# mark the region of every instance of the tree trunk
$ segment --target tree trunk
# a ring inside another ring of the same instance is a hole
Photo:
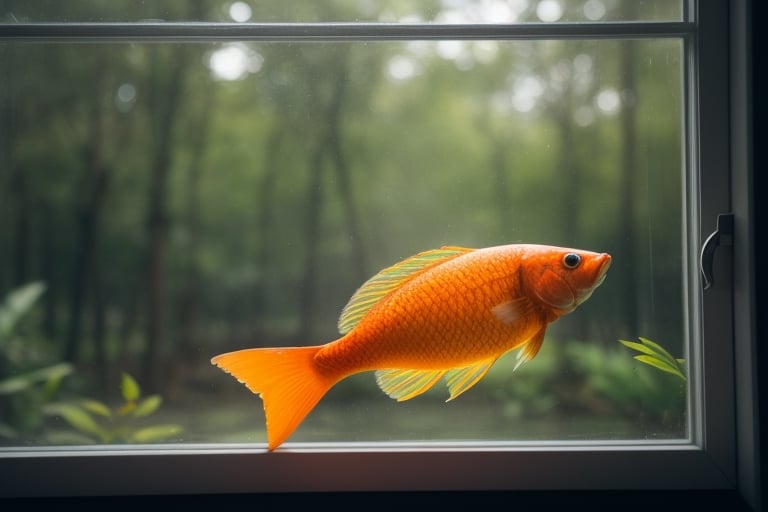
[[[306,344],[313,331],[315,311],[314,302],[317,268],[317,251],[320,223],[320,215],[322,208],[322,177],[325,148],[324,140],[320,140],[310,159],[309,166],[310,170],[309,187],[307,191],[307,204],[305,230],[305,238],[306,254],[303,280],[301,288],[300,307],[300,324],[298,341]]]
[[[91,271],[96,250],[98,228],[109,183],[111,169],[105,164],[104,149],[105,132],[104,113],[101,102],[101,95],[105,80],[104,63],[96,67],[98,73],[94,78],[95,83],[90,114],[90,127],[89,138],[83,151],[83,156],[85,173],[82,198],[77,216],[78,242],[72,275],[70,305],[69,324],[64,353],[64,360],[74,362],[78,360],[82,341],[82,323],[87,291],[91,277]]]
[[[148,299],[147,306],[146,347],[143,364],[144,384],[149,391],[156,391],[159,386],[159,378],[161,347],[165,337],[166,296],[167,288],[168,214],[168,184],[173,152],[172,136],[182,92],[187,49],[183,46],[175,49],[168,57],[169,61],[161,58],[160,53],[164,48],[153,48],[153,64],[150,68],[153,73],[149,94],[150,121],[154,144],[151,155],[147,227],[149,243],[147,282]]]
[[[489,144],[489,151],[490,159],[489,164],[491,189],[489,193],[495,200],[498,216],[497,232],[502,238],[506,237],[512,213],[511,202],[509,191],[508,169],[509,163],[508,155],[510,140],[502,134],[498,133],[489,121],[492,117],[492,112],[486,111],[477,117],[476,124],[478,131],[483,134]]]
[[[561,208],[560,222],[562,223],[563,245],[576,246],[581,237],[581,225],[579,221],[579,214],[581,206],[581,184],[583,176],[576,164],[578,160],[575,153],[574,132],[572,118],[572,100],[571,89],[568,85],[563,95],[563,105],[557,108],[556,116],[560,141],[559,170],[563,186],[560,204]]]
[[[203,90],[204,97],[197,121],[195,122],[196,130],[190,134],[190,143],[192,150],[191,163],[188,173],[186,187],[186,225],[188,236],[184,255],[185,259],[179,311],[179,354],[184,360],[193,361],[196,353],[195,348],[197,341],[197,330],[201,291],[200,272],[198,263],[200,240],[200,211],[202,206],[200,199],[200,182],[204,167],[204,159],[208,141],[214,108],[214,92],[210,86]]]
[[[307,250],[301,300],[301,323],[299,331],[299,339],[304,340],[311,336],[314,321],[315,309],[314,302],[317,267],[317,245],[320,225],[319,219],[322,208],[322,181],[323,163],[326,156],[330,157],[335,167],[340,196],[344,208],[348,232],[353,244],[352,249],[353,266],[357,281],[362,282],[366,276],[364,251],[358,221],[358,216],[353,196],[349,169],[342,148],[342,116],[348,78],[346,74],[346,58],[342,57],[337,63],[337,71],[333,77],[331,94],[324,114],[326,119],[325,130],[319,134],[317,147],[310,158],[310,187],[308,191],[306,228],[305,235]]]
[[[346,88],[348,81],[346,74],[346,59],[341,59],[340,68],[334,83],[334,91],[328,114],[328,147],[335,165],[340,196],[345,212],[345,218],[352,245],[352,268],[355,273],[354,277],[357,282],[363,282],[366,277],[366,259],[359,224],[359,218],[352,189],[350,173],[342,145],[342,123],[341,116],[346,95]]]
[[[94,347],[94,358],[95,376],[99,385],[99,389],[106,390],[109,382],[109,371],[108,360],[106,350],[106,294],[104,293],[103,276],[103,269],[100,259],[96,258],[93,265],[91,282],[93,306],[92,317],[92,335]]]
[[[10,187],[14,206],[13,264],[13,287],[18,287],[28,283],[30,277],[29,263],[30,257],[30,231],[31,217],[28,184],[24,169],[15,165],[12,171]]]
[[[267,302],[267,287],[266,278],[270,265],[269,243],[273,219],[272,215],[273,201],[278,173],[278,158],[280,154],[280,149],[288,129],[279,121],[273,126],[264,149],[263,177],[258,191],[259,205],[257,224],[257,231],[260,238],[256,256],[256,262],[259,274],[254,295],[254,320],[258,324],[264,314]]]
[[[619,231],[621,238],[627,242],[620,246],[620,252],[615,259],[622,262],[623,268],[636,269],[638,264],[637,256],[635,219],[636,209],[635,193],[637,185],[636,175],[638,171],[636,145],[636,106],[625,102],[622,107],[621,126],[623,144],[622,149],[622,172],[620,191],[620,208]],[[638,295],[635,291],[643,289],[639,281],[640,277],[637,272],[623,272],[619,274],[623,282],[621,287],[627,292],[622,294],[624,310],[621,317],[625,319],[626,332],[624,336],[635,337],[638,327]],[[621,43],[621,62],[622,91],[634,92],[636,88],[635,69],[635,41],[626,41]]]
[[[58,319],[57,315],[59,299],[59,273],[57,269],[57,253],[59,249],[57,245],[57,231],[55,225],[55,218],[52,206],[44,203],[41,207],[42,225],[41,229],[42,235],[42,241],[40,245],[41,255],[40,255],[42,279],[46,287],[43,303],[44,310],[43,317],[43,331],[46,338],[50,340],[56,339],[58,334]]]

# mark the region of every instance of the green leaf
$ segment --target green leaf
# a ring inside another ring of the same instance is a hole
[[[67,423],[78,431],[93,435],[102,440],[108,440],[108,434],[90,415],[87,411],[77,406],[70,404],[49,404],[44,407],[44,412],[49,415],[56,416],[61,416]]]
[[[15,325],[23,315],[27,313],[45,290],[45,286],[39,282],[34,282],[16,289],[9,293],[4,304],[0,308],[0,338],[10,333]]]
[[[122,395],[125,401],[128,402],[134,401],[139,399],[141,393],[139,385],[133,377],[127,373],[122,373],[122,383],[121,385]]]
[[[144,417],[152,414],[159,408],[162,403],[162,398],[158,395],[153,395],[138,403],[136,407],[133,411],[133,417]]]
[[[676,359],[665,349],[660,345],[646,338],[638,337],[640,343],[624,340],[619,340],[624,346],[642,353],[644,355],[635,356],[634,358],[649,365],[661,370],[678,376],[684,380],[688,380],[685,374],[685,359]]]
[[[12,377],[0,382],[0,395],[15,393],[23,390],[37,383],[63,377],[75,371],[73,367],[70,363],[60,363],[55,365]]]
[[[183,428],[178,425],[168,424],[166,425],[159,425],[143,428],[133,433],[128,440],[132,442],[141,443],[147,443],[164,440],[174,436],[182,432]]]
[[[0,381],[0,395],[7,395],[19,392],[31,386],[34,383],[28,379],[23,375],[15,377]]]
[[[623,340],[618,341],[629,348],[646,354],[653,355],[654,351],[650,348],[640,343]]]
[[[60,431],[50,431],[45,434],[45,438],[48,444],[53,445],[85,445],[94,443],[94,438],[71,430],[66,431],[62,430]]]
[[[685,375],[676,367],[671,365],[665,361],[656,357],[647,355],[640,355],[633,357],[637,360],[643,362],[663,371],[669,373],[676,375],[686,381]]]
[[[30,309],[45,290],[45,285],[41,282],[33,282],[16,289],[9,294],[6,300],[6,304],[5,308],[20,313],[24,313]]]
[[[107,418],[111,418],[112,414],[110,410],[106,405],[101,402],[92,399],[88,399],[81,402],[80,405],[86,410],[91,413]]]
[[[641,337],[639,337],[642,343],[648,347],[650,347],[659,358],[669,362],[672,366],[676,366],[675,358],[671,355],[668,351],[658,344],[648,339]]]

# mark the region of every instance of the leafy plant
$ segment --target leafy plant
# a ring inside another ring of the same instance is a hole
[[[34,282],[18,288],[10,292],[6,298],[5,302],[0,306],[0,346],[5,346],[13,336],[16,327],[19,322],[31,309],[45,290],[44,284],[38,282]]]
[[[132,376],[127,373],[122,373],[121,390],[123,402],[120,406],[113,409],[102,402],[91,399],[85,399],[72,403],[60,403],[48,404],[44,409],[45,413],[51,416],[60,417],[81,435],[68,437],[71,442],[87,440],[105,443],[148,443],[160,441],[173,437],[183,430],[181,426],[174,424],[144,425],[141,420],[155,413],[162,405],[162,397],[155,394],[142,399],[140,386]]]
[[[42,406],[54,400],[61,386],[61,381],[75,370],[70,363],[55,363],[50,355],[41,346],[20,333],[22,321],[32,310],[46,289],[41,282],[32,282],[10,292],[0,307],[0,418],[0,438],[15,439],[25,436],[34,436],[42,426],[44,421]]]
[[[633,357],[635,359],[665,372],[675,375],[682,379],[683,381],[687,381],[685,365],[685,360],[675,358],[665,349],[660,345],[646,338],[638,337],[640,343],[624,340],[619,340],[624,346],[642,353]]]

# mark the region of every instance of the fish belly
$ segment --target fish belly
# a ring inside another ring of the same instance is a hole
[[[467,366],[480,361],[497,358],[504,353],[521,345],[538,332],[545,325],[536,316],[522,317],[509,324],[501,321],[492,313],[490,305],[483,311],[479,309],[441,308],[416,308],[411,312],[393,304],[388,306],[383,305],[374,317],[365,319],[350,333],[320,350],[315,359],[319,366],[332,372],[349,373],[390,368],[407,369],[447,369]]]

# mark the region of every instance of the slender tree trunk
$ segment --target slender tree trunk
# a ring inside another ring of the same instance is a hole
[[[315,309],[314,301],[317,269],[317,246],[320,225],[319,220],[322,209],[322,176],[324,159],[327,155],[334,164],[342,203],[344,207],[347,226],[353,245],[352,249],[354,270],[358,281],[365,279],[365,258],[351,183],[349,169],[342,148],[342,115],[346,94],[347,77],[346,72],[346,57],[337,62],[337,71],[334,78],[332,91],[325,114],[325,131],[319,134],[318,145],[310,159],[310,187],[308,192],[306,230],[305,235],[307,250],[301,300],[301,323],[299,331],[300,341],[308,338],[311,334],[314,323]]]
[[[559,220],[562,226],[562,245],[573,247],[581,245],[583,233],[582,225],[580,221],[580,214],[582,207],[583,187],[585,176],[578,164],[572,113],[573,109],[572,90],[570,86],[566,86],[563,98],[563,104],[559,107],[556,114],[561,148],[559,156],[559,170],[563,185],[560,203],[561,207]],[[577,315],[569,319],[569,334],[578,339],[586,339],[589,335],[589,325],[586,317]]]
[[[24,169],[17,165],[12,170],[10,187],[14,206],[13,267],[13,286],[17,287],[26,284],[30,278],[29,262],[30,258],[31,207],[29,197],[27,176]]]
[[[495,197],[498,213],[499,233],[506,237],[508,228],[512,223],[512,211],[509,193],[508,166],[507,147],[505,143],[492,136],[492,176],[493,194]]]
[[[6,76],[4,80],[0,80],[0,235],[0,243],[5,244],[5,238],[12,229],[10,219],[13,212],[9,206],[11,198],[8,192],[14,161],[13,155],[14,151],[14,144],[13,140],[18,129],[14,124],[16,120],[15,112],[16,104],[15,91],[16,87],[14,75]],[[9,274],[9,261],[2,257],[0,261],[0,297],[4,298],[5,293],[11,286],[13,279]],[[0,45],[0,65],[4,69],[14,69],[13,44]]]
[[[309,187],[307,191],[307,204],[305,228],[305,238],[306,254],[303,279],[301,290],[299,341],[305,344],[311,335],[314,324],[315,310],[314,295],[317,277],[317,248],[319,236],[320,218],[322,207],[323,162],[325,151],[324,140],[321,140],[310,157],[309,165],[310,171]]]
[[[355,280],[362,283],[366,277],[366,259],[359,224],[359,217],[352,188],[349,167],[342,146],[342,120],[341,116],[346,95],[348,79],[346,75],[346,58],[340,63],[340,69],[334,84],[334,91],[328,114],[328,147],[335,165],[340,197],[345,211],[345,218],[352,245],[352,264]]]
[[[168,235],[169,220],[168,215],[168,184],[173,152],[173,144],[172,135],[182,94],[187,51],[185,47],[179,47],[169,56],[170,64],[158,54],[161,48],[154,48],[153,57],[155,61],[152,67],[155,79],[150,87],[150,114],[154,144],[150,164],[150,181],[147,225],[149,244],[148,267],[148,287],[146,341],[147,345],[143,362],[144,384],[148,390],[157,391],[159,384],[161,348],[165,335]],[[161,68],[167,66],[167,71]]]
[[[620,208],[619,231],[625,243],[620,246],[620,254],[616,256],[616,261],[621,261],[624,268],[637,269],[638,262],[637,257],[635,218],[636,212],[637,163],[636,142],[636,106],[625,102],[622,107],[621,123],[622,141],[622,175],[620,189]],[[638,328],[638,294],[629,292],[642,289],[639,272],[622,272],[619,277],[624,281],[621,287],[629,293],[622,294],[624,310],[622,316],[624,318],[627,331],[626,336],[634,336]],[[626,41],[621,43],[621,53],[620,57],[622,81],[621,85],[622,91],[632,93],[636,90],[635,67],[635,41]]]
[[[204,158],[208,142],[214,104],[214,95],[211,87],[206,87],[203,93],[204,97],[194,132],[190,134],[190,142],[192,150],[191,163],[188,173],[186,187],[186,224],[188,236],[186,249],[184,253],[185,259],[184,273],[181,289],[179,316],[179,350],[181,358],[192,362],[196,353],[194,348],[197,342],[197,330],[201,291],[200,269],[198,263],[200,240],[200,214],[202,206],[200,199],[200,183],[204,168]]]
[[[267,277],[270,264],[269,244],[273,219],[273,201],[278,173],[278,160],[287,129],[279,120],[273,127],[264,149],[263,175],[258,192],[259,204],[257,227],[259,242],[256,256],[256,260],[259,276],[254,295],[254,318],[257,324],[264,314],[267,302]]]
[[[78,236],[77,253],[75,257],[71,288],[69,324],[63,360],[74,362],[78,360],[82,341],[82,323],[87,291],[91,277],[91,271],[96,250],[98,228],[110,177],[110,168],[105,164],[104,149],[105,132],[104,113],[101,102],[101,95],[105,79],[104,66],[97,66],[97,72],[90,115],[90,129],[89,138],[83,153],[85,173],[82,199],[77,218]]]
[[[490,157],[489,165],[491,190],[489,192],[495,201],[498,214],[498,232],[502,237],[506,236],[512,213],[511,203],[509,192],[508,165],[508,152],[509,140],[498,134],[488,120],[493,115],[489,112],[482,112],[475,122],[479,132],[484,134],[490,145],[489,151]]]
[[[106,314],[107,308],[103,282],[103,267],[100,259],[96,258],[93,265],[92,272],[92,297],[93,303],[92,320],[93,324],[92,329],[92,335],[94,347],[94,358],[96,377],[100,389],[107,389],[109,381],[109,371],[108,360],[106,350]]]
[[[581,235],[581,225],[579,221],[579,214],[581,206],[581,186],[583,175],[577,165],[572,117],[572,101],[569,87],[564,94],[565,104],[558,110],[557,119],[560,140],[559,167],[560,175],[563,183],[562,194],[560,203],[561,209],[560,221],[562,225],[562,229],[564,244],[571,246],[576,245]]]
[[[10,272],[8,283],[10,289],[26,284],[29,278],[28,261],[29,263],[28,245],[30,236],[29,219],[29,206],[26,176],[23,169],[15,162],[14,157],[16,141],[23,129],[23,120],[21,114],[25,111],[19,104],[18,92],[19,84],[12,73],[0,80],[0,93],[2,93],[2,102],[0,114],[0,155],[2,162],[0,169],[0,185],[7,185],[7,192],[0,199],[3,203],[0,212],[3,216],[2,221],[3,234],[7,233],[11,239],[12,252],[9,260],[4,261],[4,265]],[[0,63],[6,69],[17,69],[16,63],[17,57],[14,45],[0,45]],[[0,290],[5,289],[0,285]]]
[[[42,238],[40,259],[42,267],[42,278],[46,287],[44,298],[43,328],[46,338],[50,340],[57,339],[58,321],[59,278],[56,261],[57,257],[57,232],[55,228],[55,220],[53,210],[49,203],[41,207],[42,223]]]

